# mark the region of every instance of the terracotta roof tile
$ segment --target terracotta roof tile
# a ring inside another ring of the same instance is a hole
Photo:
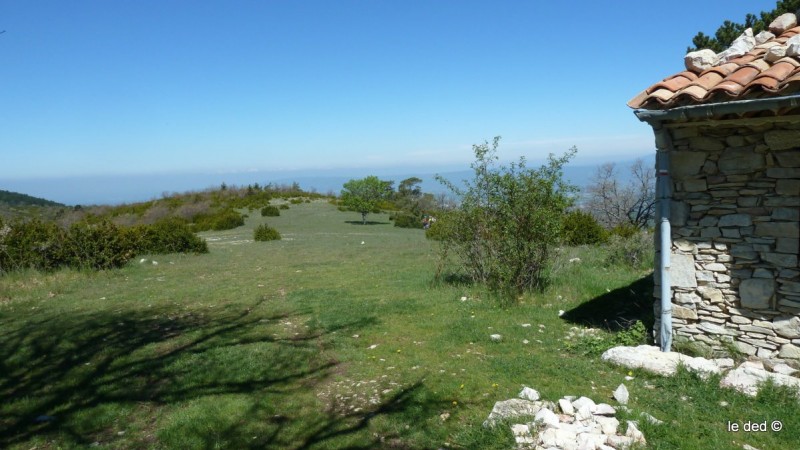
[[[788,56],[771,63],[765,59],[769,48],[778,45],[783,45],[790,37],[800,34],[800,25],[785,31],[780,35],[755,47],[747,53],[731,60],[709,68],[700,73],[685,70],[668,77],[644,90],[627,103],[631,108],[660,109],[667,109],[678,106],[690,105],[783,95],[792,92],[800,91],[800,56]]]

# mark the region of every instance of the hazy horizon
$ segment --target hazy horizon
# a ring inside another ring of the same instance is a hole
[[[438,194],[447,190],[433,177],[438,174],[456,183],[471,178],[472,173],[468,165],[449,165],[436,168],[416,167],[329,169],[282,171],[258,171],[215,173],[175,173],[124,175],[25,178],[6,180],[0,180],[0,189],[22,193],[69,205],[113,205],[146,201],[159,198],[166,194],[181,193],[219,187],[223,183],[229,186],[245,186],[257,183],[263,186],[269,183],[281,185],[297,182],[303,190],[324,193],[331,191],[337,194],[341,191],[343,183],[350,179],[373,175],[395,182],[395,186],[403,179],[414,176],[421,178],[423,191]],[[580,164],[569,163],[564,168],[564,179],[580,187],[584,187],[601,163],[613,162],[620,166],[620,176],[625,178],[628,166],[638,158],[627,159]],[[528,161],[528,167],[538,167],[542,162]],[[648,158],[647,154],[639,158]]]

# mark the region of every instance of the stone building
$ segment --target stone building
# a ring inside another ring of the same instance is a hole
[[[656,340],[683,339],[704,343],[716,349],[734,345],[740,352],[764,358],[800,359],[800,135],[800,31],[795,14],[785,14],[770,24],[770,31],[755,35],[748,29],[727,51],[717,54],[707,49],[686,55],[685,70],[649,87],[628,103],[639,119],[651,125],[655,135],[660,208],[657,219],[656,298],[669,297],[669,302],[656,301],[657,331],[662,320],[673,336],[660,335]],[[658,229],[668,230],[669,240],[662,240]],[[669,258],[661,258],[661,248],[669,248]]]

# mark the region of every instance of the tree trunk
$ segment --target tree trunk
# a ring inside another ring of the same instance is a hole
[[[366,212],[362,212],[362,225],[366,225],[366,218],[367,214]]]

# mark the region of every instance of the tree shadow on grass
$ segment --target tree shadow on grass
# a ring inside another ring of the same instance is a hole
[[[263,312],[259,302],[254,305],[223,308],[214,313],[170,307],[109,311],[77,311],[69,314],[28,316],[28,321],[0,316],[0,423],[0,448],[26,445],[43,439],[57,446],[88,446],[95,442],[115,447],[251,448],[304,448],[329,446],[330,442],[362,431],[375,416],[402,413],[412,406],[418,407],[413,395],[422,383],[406,388],[367,411],[343,416],[307,408],[315,398],[306,394],[340,370],[325,350],[331,345],[332,333],[348,334],[378,322],[368,315],[324,328],[302,328],[300,321],[307,310],[283,314]],[[360,433],[355,440],[364,440],[363,449],[378,446],[371,433]],[[130,421],[137,423],[130,433],[119,435],[116,430],[125,429]],[[295,405],[296,398],[303,398],[306,404]],[[238,413],[233,419],[227,405]]]
[[[392,223],[390,222],[370,221],[366,221],[365,223],[359,220],[349,220],[344,222],[353,225],[389,225]]]
[[[642,321],[648,331],[648,336],[652,330],[654,322],[653,307],[653,280],[652,275],[648,275],[626,286],[618,288],[594,298],[566,312],[561,318],[567,321],[576,324],[605,329],[611,331],[618,331],[628,328],[637,321]]]

